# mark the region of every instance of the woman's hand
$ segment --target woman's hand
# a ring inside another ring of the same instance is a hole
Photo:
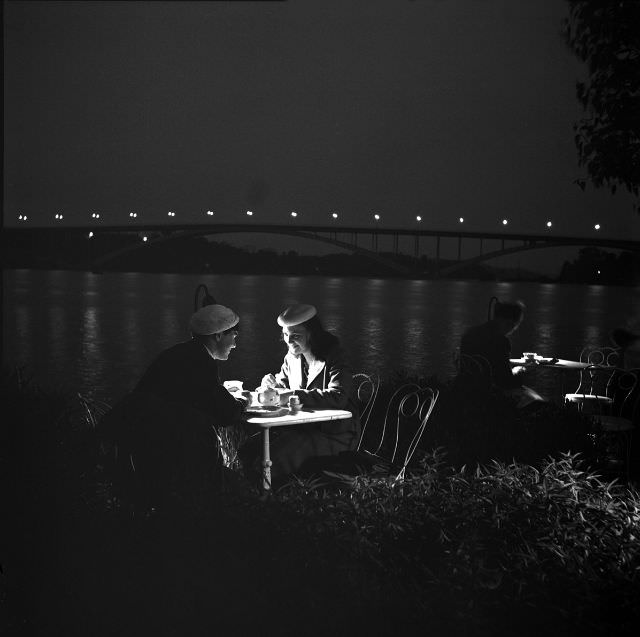
[[[275,376],[271,373],[266,375],[262,378],[261,385],[263,387],[275,387],[277,383],[276,380]]]

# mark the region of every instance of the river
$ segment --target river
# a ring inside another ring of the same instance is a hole
[[[640,296],[635,288],[518,282],[448,281],[254,275],[210,275],[21,270],[3,271],[3,364],[24,366],[44,388],[65,388],[111,402],[127,391],[159,351],[189,337],[187,324],[194,307],[194,290],[203,282],[218,301],[233,308],[241,317],[239,338],[229,360],[220,364],[222,379],[245,379],[245,387],[254,387],[264,373],[278,369],[285,351],[275,318],[288,303],[303,302],[315,304],[326,327],[340,337],[355,371],[378,371],[385,375],[397,370],[428,377],[434,374],[444,380],[454,373],[453,354],[466,327],[485,321],[489,300],[493,295],[505,300],[521,299],[527,306],[526,318],[512,338],[513,352],[532,351],[545,355],[576,359],[585,344],[608,344],[608,331],[640,318]],[[536,370],[527,382],[544,392],[553,392],[558,378],[549,370]]]

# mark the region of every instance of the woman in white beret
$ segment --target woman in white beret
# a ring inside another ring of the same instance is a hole
[[[119,459],[126,461],[130,486],[138,489],[138,495],[157,503],[176,490],[189,497],[199,491],[213,487],[222,467],[216,436],[211,425],[226,426],[238,423],[248,403],[247,392],[235,399],[221,384],[217,362],[227,360],[236,343],[239,318],[234,311],[217,303],[203,307],[193,314],[190,321],[191,339],[177,344],[162,352],[146,370],[133,390],[110,413],[102,423],[106,438],[117,445]]]
[[[360,428],[357,405],[354,399],[353,379],[345,360],[338,338],[324,329],[314,306],[305,304],[297,304],[286,308],[278,317],[277,321],[282,329],[282,338],[289,349],[278,374],[268,374],[262,380],[262,386],[279,388],[281,404],[285,404],[291,395],[298,396],[303,407],[315,409],[346,409],[354,414],[353,418],[308,424],[279,432],[274,438],[271,449],[273,479],[320,465],[322,457],[337,455],[342,451],[355,449],[359,438]]]

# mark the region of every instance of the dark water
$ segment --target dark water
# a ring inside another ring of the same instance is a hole
[[[465,328],[485,320],[489,298],[522,299],[528,307],[525,320],[512,339],[514,354],[529,351],[575,359],[585,344],[606,344],[612,327],[628,324],[640,316],[640,296],[637,289],[617,287],[463,281],[413,281],[380,279],[243,275],[229,276],[129,273],[91,273],[64,271],[11,270],[3,272],[3,363],[26,365],[44,387],[67,387],[110,402],[128,390],[157,353],[174,343],[188,338],[187,323],[194,306],[194,291],[203,282],[221,303],[231,306],[241,317],[239,344],[227,362],[220,364],[223,378],[241,378],[254,387],[265,372],[278,370],[284,351],[275,318],[285,305],[299,301],[316,304],[326,326],[340,336],[355,370],[378,370],[383,373],[399,370],[445,378],[453,373],[453,353]],[[551,393],[558,380],[553,371],[536,370],[527,383]]]

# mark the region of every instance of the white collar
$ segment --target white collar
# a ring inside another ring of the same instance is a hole
[[[206,344],[207,343],[202,342],[202,344],[205,349],[210,357],[214,360],[216,360],[214,355],[213,353]]]

